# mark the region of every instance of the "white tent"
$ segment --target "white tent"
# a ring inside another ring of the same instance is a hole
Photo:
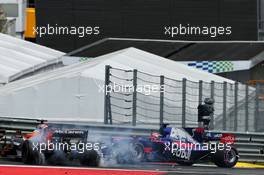
[[[7,35],[0,33],[0,84],[5,84],[26,74],[34,71],[44,67],[59,62],[60,58],[64,53],[42,46],[29,42]]]
[[[99,86],[104,86],[105,72],[105,65],[110,65],[113,67],[125,69],[135,69],[152,74],[165,76],[174,79],[182,80],[184,78],[197,82],[200,80],[207,81],[224,82],[235,83],[232,81],[219,76],[188,67],[180,63],[175,62],[147,52],[133,48],[129,48],[123,50],[95,58],[85,62],[61,68],[53,71],[47,72],[30,77],[10,83],[0,89],[0,116],[6,116],[32,118],[44,118],[50,120],[79,121],[89,121],[102,122],[104,113],[104,94],[99,91]]]

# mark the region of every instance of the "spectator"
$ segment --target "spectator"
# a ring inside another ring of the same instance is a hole
[[[4,11],[1,5],[0,6],[0,33],[6,33],[7,31],[7,19]]]

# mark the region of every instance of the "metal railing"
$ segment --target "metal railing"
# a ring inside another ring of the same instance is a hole
[[[261,109],[258,91],[256,88],[236,82],[233,84],[226,82],[222,83],[214,82],[206,82],[202,81],[196,82],[185,79],[179,80],[166,77],[162,75],[154,75],[134,69],[135,70],[127,70],[106,66],[105,71],[105,124],[117,124],[137,126],[144,125],[158,125],[162,123],[168,123],[183,127],[190,126],[198,126],[197,117],[198,119],[198,105],[202,103],[205,98],[212,98],[215,102],[214,107],[215,109],[211,124],[211,129],[217,129],[233,131],[263,131],[264,127],[257,127],[257,124],[261,118],[260,113]]]

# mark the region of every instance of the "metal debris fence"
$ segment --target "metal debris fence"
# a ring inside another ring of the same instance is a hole
[[[259,87],[256,88],[236,82],[233,84],[227,82],[221,83],[212,81],[210,82],[205,82],[201,80],[197,82],[185,79],[178,80],[160,75],[154,75],[138,70],[128,70],[116,68],[109,66],[105,66],[105,113],[104,120],[105,124],[116,124],[137,126],[144,125],[158,125],[162,123],[169,123],[176,126],[189,127],[195,127],[199,125],[197,121],[198,117],[198,112],[197,107],[206,98],[212,98],[216,101],[214,105],[215,111],[212,117],[211,129],[215,129],[233,131],[264,131],[264,125],[258,127],[258,123],[263,120],[261,116],[264,107],[263,102],[259,97]]]

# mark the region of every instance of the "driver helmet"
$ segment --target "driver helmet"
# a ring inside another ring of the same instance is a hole
[[[204,101],[204,103],[210,105],[214,104],[214,99],[210,98],[205,98]]]
[[[48,125],[46,124],[39,124],[37,127],[37,129],[44,129],[48,127]]]
[[[162,135],[160,133],[156,132],[154,132],[154,134],[153,132],[151,136],[155,138],[158,138]]]

